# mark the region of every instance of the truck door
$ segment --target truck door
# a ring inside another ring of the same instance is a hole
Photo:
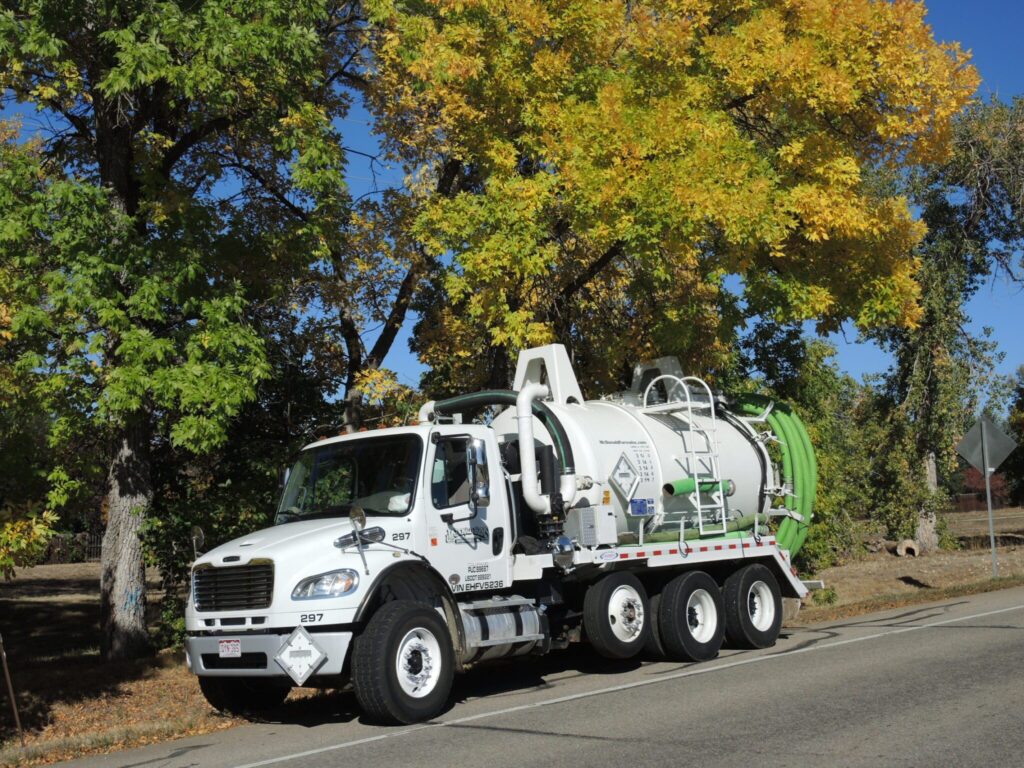
[[[509,525],[509,507],[496,439],[488,428],[467,426],[446,433],[439,430],[433,433],[428,452],[426,484],[429,560],[456,593],[502,589],[511,586],[511,531]],[[485,440],[487,468],[490,480],[490,501],[486,507],[471,504],[468,473],[467,447],[472,437]]]

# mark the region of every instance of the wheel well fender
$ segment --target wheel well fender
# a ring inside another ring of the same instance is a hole
[[[354,619],[356,624],[365,624],[381,604],[394,600],[409,600],[426,604],[440,611],[451,630],[457,669],[461,668],[465,636],[460,612],[453,594],[442,576],[429,565],[416,562],[400,562],[390,566],[378,575],[356,612]]]
[[[788,575],[784,573],[778,562],[772,557],[759,558],[740,561],[731,564],[731,567],[722,567],[713,574],[722,587],[728,576],[744,567],[755,564],[765,566],[775,577],[778,584],[781,596],[785,598],[799,598],[800,596],[792,587]]]

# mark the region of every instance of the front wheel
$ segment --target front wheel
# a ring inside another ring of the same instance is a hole
[[[718,654],[724,638],[724,630],[722,597],[717,584],[712,577],[702,571],[691,571],[675,578],[666,585],[662,593],[658,618],[661,641],[669,657],[689,661],[705,661],[715,658]]]
[[[435,610],[421,603],[400,600],[386,603],[375,613],[362,633],[355,639],[352,660],[352,679],[356,696],[365,714],[370,718],[381,722],[409,724],[432,718],[442,711],[448,699],[454,676],[454,654],[448,627]]]
[[[726,634],[731,647],[758,649],[774,646],[781,630],[782,614],[781,594],[776,577],[765,565],[755,563],[744,567],[730,575],[725,581],[724,594],[726,613]]]
[[[274,709],[282,704],[290,692],[290,686],[262,678],[224,677],[207,677],[203,676],[198,678],[201,690],[208,703],[219,711],[234,715],[251,715]]]

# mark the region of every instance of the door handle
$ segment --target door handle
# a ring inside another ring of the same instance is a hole
[[[494,529],[492,533],[492,554],[495,556],[499,556],[503,548],[504,538],[504,529],[500,527]]]

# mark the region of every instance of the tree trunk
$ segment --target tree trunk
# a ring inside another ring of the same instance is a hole
[[[922,554],[937,550],[939,546],[939,538],[937,528],[937,518],[934,509],[930,507],[920,510],[915,535],[915,539]],[[925,458],[925,471],[928,490],[933,494],[937,493],[938,488],[936,458],[934,453],[928,453]]]
[[[148,428],[139,420],[125,426],[118,435],[109,471],[106,501],[108,520],[102,544],[101,600],[102,652],[105,659],[112,660],[140,658],[152,652],[146,625],[145,571],[140,530],[153,498],[150,465]]]

